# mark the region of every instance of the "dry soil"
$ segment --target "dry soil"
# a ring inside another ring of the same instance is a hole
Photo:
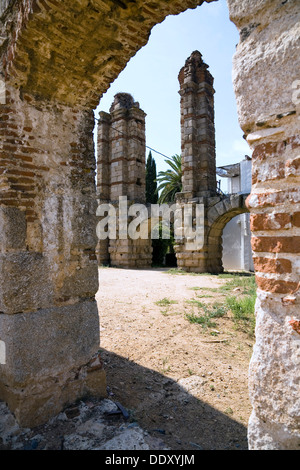
[[[251,411],[248,393],[248,370],[254,339],[237,328],[229,311],[224,317],[216,319],[216,327],[204,328],[187,320],[186,314],[199,311],[196,303],[190,301],[201,301],[208,305],[217,301],[224,302],[224,293],[212,291],[229,280],[212,275],[172,274],[167,269],[135,270],[101,268],[99,272],[100,289],[96,297],[99,305],[101,328],[100,332],[102,355],[107,373],[108,390],[110,398],[119,402],[129,410],[131,420],[136,420],[140,426],[154,436],[159,436],[169,448],[181,450],[210,449],[247,449],[247,424]]]
[[[189,322],[186,314],[199,313],[197,302],[203,302],[208,306],[217,301],[224,304],[225,295],[217,289],[229,280],[211,275],[171,274],[165,269],[133,270],[109,268],[100,268],[99,273],[100,289],[96,296],[100,314],[101,351],[107,376],[108,398],[104,400],[86,399],[72,405],[44,425],[31,429],[21,429],[4,403],[0,403],[0,450],[10,449],[15,450],[148,450],[247,450],[247,424],[251,411],[248,395],[247,375],[254,339],[244,332],[237,329],[230,313],[214,320],[216,324],[207,328]]]

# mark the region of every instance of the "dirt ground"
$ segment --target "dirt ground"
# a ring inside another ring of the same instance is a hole
[[[229,280],[212,275],[170,274],[167,269],[131,270],[111,268],[101,268],[99,272],[100,289],[96,297],[99,307],[101,327],[100,331],[102,355],[106,371],[109,396],[112,400],[120,402],[129,412],[131,420],[136,422],[151,435],[160,437],[168,448],[179,450],[247,450],[247,424],[251,411],[248,393],[248,369],[254,341],[248,334],[237,329],[229,313],[221,318],[216,318],[216,327],[204,329],[201,325],[190,323],[184,314],[198,311],[190,300],[200,300],[208,305],[225,299],[224,294],[209,290],[220,286]]]
[[[0,450],[174,450],[178,451],[223,450],[247,450],[247,425],[251,410],[248,394],[247,375],[254,339],[237,329],[229,313],[214,320],[216,324],[205,328],[198,324],[189,322],[185,315],[198,312],[197,302],[201,301],[208,306],[217,301],[224,304],[225,295],[217,289],[229,280],[212,275],[172,274],[165,269],[133,270],[110,268],[100,268],[99,273],[100,287],[96,297],[100,314],[100,340],[102,357],[107,376],[108,396],[105,400],[86,398],[68,407],[47,423],[34,429],[21,429],[4,402],[0,402]],[[233,295],[240,295],[237,288]]]

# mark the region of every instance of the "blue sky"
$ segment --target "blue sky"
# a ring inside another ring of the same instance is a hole
[[[146,145],[166,155],[170,156],[181,152],[180,127],[180,104],[178,74],[185,61],[195,49],[200,51],[214,78],[215,99],[216,157],[218,166],[236,163],[243,160],[245,154],[251,155],[251,151],[242,136],[243,134],[239,126],[232,82],[232,58],[239,39],[238,32],[234,24],[230,22],[226,0],[219,1],[203,5],[193,10],[189,10],[179,15],[167,17],[161,24],[155,26],[152,30],[148,44],[138,51],[101,99],[96,112],[96,118],[100,110],[108,112],[115,94],[119,92],[130,93],[147,115],[146,120]],[[152,151],[158,171],[166,169],[165,158]]]

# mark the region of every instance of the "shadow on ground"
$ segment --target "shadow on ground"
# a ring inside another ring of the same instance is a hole
[[[108,399],[100,400],[87,397],[71,405],[47,423],[32,429],[21,429],[5,404],[0,402],[0,450],[153,450],[166,450],[177,451],[190,450],[194,451],[209,450],[247,450],[247,429],[227,415],[215,409],[192,394],[185,388],[165,375],[144,367],[106,350],[102,349],[102,355],[107,373]]]
[[[187,389],[168,377],[106,350],[102,348],[101,352],[107,376],[109,398],[120,403],[128,410],[131,421],[136,421],[142,429],[146,430],[150,435],[159,437],[170,450],[247,450],[247,428],[227,415],[217,410],[189,393]]]

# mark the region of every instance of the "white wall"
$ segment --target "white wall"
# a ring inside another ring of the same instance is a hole
[[[223,245],[223,266],[225,271],[236,270],[254,271],[253,264],[251,244],[250,221],[250,213],[245,213],[235,217],[229,222],[228,222],[223,231],[222,241]]]
[[[243,193],[250,193],[251,191],[252,173],[251,175],[252,169],[252,161],[250,160],[244,160],[240,162],[240,191]]]

